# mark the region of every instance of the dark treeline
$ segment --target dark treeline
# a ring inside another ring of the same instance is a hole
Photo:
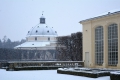
[[[65,36],[57,37],[57,47],[56,48],[58,52],[58,60],[60,60],[67,61],[65,60],[70,61],[82,61],[82,32],[76,32],[78,33],[73,33],[69,36]]]
[[[12,41],[8,38],[7,38],[5,35],[2,40],[0,38],[0,48],[10,48],[11,49],[18,45],[19,45],[25,42],[27,40],[23,39],[20,41]]]
[[[0,48],[0,61],[7,61],[12,60],[13,61],[14,60],[19,61],[17,60],[21,60],[21,55],[22,51],[21,50],[13,49],[8,48],[10,49],[6,48]]]

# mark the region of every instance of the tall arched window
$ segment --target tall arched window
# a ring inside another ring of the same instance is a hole
[[[99,26],[95,28],[95,64],[98,65],[102,65],[103,63],[103,55],[104,51],[103,48],[104,50],[103,41],[103,26]]]
[[[117,24],[112,24],[108,26],[108,65],[117,65],[118,61],[118,28]]]

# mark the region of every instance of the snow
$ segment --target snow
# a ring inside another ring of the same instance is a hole
[[[44,41],[39,42],[35,41],[37,42],[34,41],[30,41],[32,42],[26,42],[22,44],[15,47],[15,48],[22,47],[45,47],[46,45],[50,45],[50,42],[42,42]]]
[[[120,8],[117,9],[107,11],[103,13],[95,16],[91,16],[90,18],[83,20],[79,22],[87,21],[87,20],[91,20],[91,19],[100,18],[100,17],[109,16],[110,14],[114,14],[115,13],[116,14],[116,11],[117,13],[120,13]],[[108,14],[109,14],[109,15]]]
[[[72,62],[77,62],[75,63],[79,62],[77,63],[82,62],[84,61],[8,61],[8,63],[27,63],[25,62],[30,63],[58,63],[56,64],[60,63],[64,63],[69,62],[67,63]]]
[[[69,75],[63,74],[57,74],[57,70],[36,70],[26,71],[28,70],[24,71],[5,71],[4,69],[0,69],[0,80],[110,80],[110,77],[109,76],[96,78],[91,78],[80,76]]]
[[[98,15],[94,16],[95,17],[106,15],[110,12],[111,13],[112,13],[120,11],[120,9],[112,9],[114,10],[110,10]]]
[[[120,71],[116,71],[114,72],[110,72],[111,74],[115,74],[120,75]]]
[[[79,72],[90,73],[94,74],[103,73],[109,72],[107,71],[98,71],[94,70],[90,71],[85,71],[87,70],[91,70],[88,68],[59,68],[58,70],[64,71],[68,71]]]

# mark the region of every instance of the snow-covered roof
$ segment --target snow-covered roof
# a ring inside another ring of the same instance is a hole
[[[120,10],[120,9],[113,9],[115,10],[110,10],[98,15],[94,16],[95,17],[105,15],[109,13],[119,12]]]
[[[45,22],[45,18],[42,13],[42,16],[40,18],[40,23],[30,29],[27,34],[27,37],[35,35],[33,36],[46,36],[44,35],[51,36],[57,36],[57,31],[54,30],[53,27],[49,27]]]
[[[27,37],[30,36],[34,36],[32,35],[37,36],[47,36],[45,35],[50,36],[57,36],[57,32],[52,28],[54,27],[50,27],[45,24],[40,24],[36,25],[35,27],[33,27],[28,31],[27,36]]]
[[[48,45],[50,45],[50,43],[56,43],[54,42],[46,42],[40,41],[42,42],[38,41],[40,42],[36,41],[37,42],[33,41],[35,42],[30,41],[32,42],[26,42],[22,44],[15,47],[15,48],[26,47],[44,47]]]
[[[115,10],[111,10],[104,13],[98,15],[91,18],[90,18],[80,21],[80,23],[91,20],[101,18],[107,16],[118,14],[120,14],[120,9],[113,9]]]

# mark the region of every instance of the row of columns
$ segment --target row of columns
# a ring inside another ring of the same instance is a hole
[[[41,55],[39,56],[36,55],[41,53],[33,53],[34,55],[32,59],[39,60],[41,59],[46,60],[52,60],[53,59],[54,61],[55,57],[55,53],[51,53],[47,54],[47,53],[42,54],[42,57]],[[23,60],[30,60],[29,55],[29,53],[26,53],[27,54],[25,58],[24,55],[25,53],[22,53],[21,58]]]

